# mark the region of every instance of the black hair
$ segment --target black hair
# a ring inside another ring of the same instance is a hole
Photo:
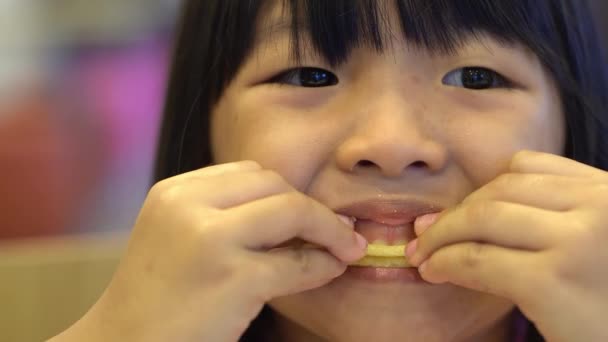
[[[565,156],[604,170],[608,169],[608,71],[587,0],[390,0],[384,1],[370,0],[186,0],[182,13],[166,100],[155,170],[155,181],[209,165],[213,162],[209,137],[210,111],[252,50],[258,22],[272,4],[281,1],[291,12],[292,52],[296,59],[300,54],[300,39],[304,33],[309,36],[314,50],[332,66],[344,63],[354,48],[365,44],[382,52],[384,45],[382,31],[386,13],[380,4],[390,4],[398,11],[401,27],[397,28],[410,43],[434,53],[451,53],[466,39],[481,33],[488,34],[501,41],[521,44],[534,53],[557,84],[565,115],[567,134]],[[263,324],[259,318],[245,336],[253,336],[255,328]],[[260,317],[268,313],[266,308]]]

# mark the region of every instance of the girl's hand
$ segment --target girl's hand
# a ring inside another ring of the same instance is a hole
[[[274,171],[264,170],[255,162],[246,161],[209,167],[162,181],[152,188],[139,215],[126,253],[105,293],[81,321],[56,340],[105,341],[236,341],[266,302],[273,298],[322,286],[344,272],[347,264],[364,256],[366,241],[328,208],[297,191]],[[296,237],[326,248],[288,248],[284,243]],[[272,248],[283,244],[282,248]]]
[[[608,311],[608,173],[562,157],[537,152],[523,151],[513,157],[510,167],[510,172],[502,175],[473,193],[458,206],[434,217],[419,218],[415,224],[419,240],[410,244],[408,253],[425,280],[434,283],[446,282],[508,298],[513,301],[549,341],[608,341],[608,330],[605,323]]]

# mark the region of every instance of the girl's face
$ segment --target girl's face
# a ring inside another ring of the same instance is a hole
[[[333,69],[313,54],[306,54],[299,66],[290,61],[290,34],[279,28],[259,38],[253,51],[214,108],[212,114],[212,146],[215,164],[248,159],[278,172],[297,189],[333,209],[358,201],[377,198],[417,199],[446,208],[456,205],[469,194],[505,171],[513,154],[522,148],[561,154],[564,146],[564,122],[559,97],[554,83],[533,54],[516,45],[505,45],[487,36],[469,40],[454,54],[433,56],[408,44],[399,34],[387,35],[389,43],[382,53],[366,47],[356,49],[345,64]],[[281,326],[290,341],[313,340],[310,334],[334,341],[402,340],[439,341],[475,338],[486,341],[504,332],[507,314],[514,305],[500,298],[454,286],[396,282],[371,282],[342,276],[326,286],[310,291],[273,300],[270,305],[280,314]],[[268,31],[287,18],[279,7],[266,17],[260,30]],[[276,77],[287,70],[299,67],[319,68]],[[388,25],[399,28],[398,18],[390,18]]]

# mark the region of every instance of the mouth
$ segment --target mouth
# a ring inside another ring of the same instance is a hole
[[[354,230],[366,238],[369,244],[365,256],[350,266],[388,268],[401,268],[412,267],[405,256],[405,249],[408,242],[415,239],[414,224],[417,217],[442,211],[443,209],[438,204],[413,200],[387,199],[357,202],[345,207],[335,210],[336,213],[350,217],[354,224]]]

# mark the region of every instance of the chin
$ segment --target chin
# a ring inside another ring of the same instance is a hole
[[[480,338],[488,333],[493,334],[504,333],[504,326],[509,324],[509,314],[514,308],[514,304],[501,298],[450,285],[383,283],[354,282],[339,278],[323,287],[293,295],[275,299],[269,303],[278,316],[278,320],[282,326],[282,334],[287,333],[291,342],[297,335],[310,336],[304,340],[313,342],[311,336],[317,336],[319,341],[346,342],[371,341],[375,342],[416,341],[454,341],[483,340],[489,337]]]

